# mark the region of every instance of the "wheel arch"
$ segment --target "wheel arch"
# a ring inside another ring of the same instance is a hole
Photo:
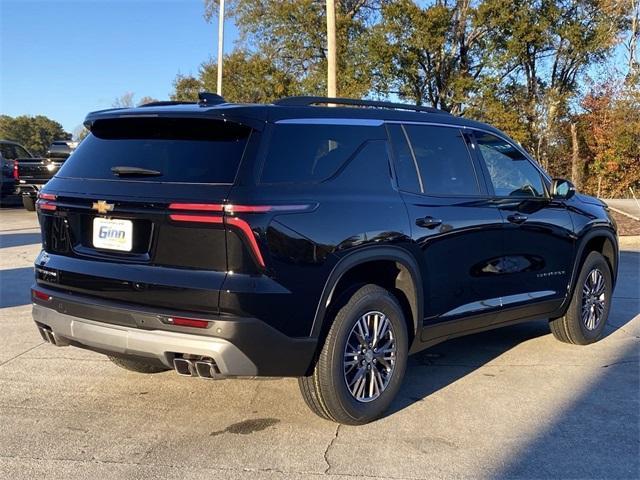
[[[348,281],[350,273],[361,271],[368,266],[383,265],[379,262],[389,262],[397,265],[398,271],[394,280],[394,287],[404,295],[408,304],[404,304],[403,299],[399,299],[406,314],[407,306],[411,314],[411,322],[410,341],[419,340],[420,336],[419,328],[422,324],[423,310],[423,297],[422,278],[418,264],[414,256],[405,249],[395,246],[372,246],[359,249],[341,258],[333,268],[324,286],[315,314],[311,330],[311,337],[318,338],[322,337],[323,327],[327,326],[327,314],[339,299],[341,282]],[[376,278],[372,278],[368,283],[378,283]]]
[[[575,256],[571,276],[571,280],[568,290],[568,294],[561,308],[563,315],[570,302],[576,287],[576,282],[585,259],[590,252],[595,251],[601,253],[605,258],[608,263],[611,270],[613,288],[615,286],[619,261],[619,251],[617,238],[614,232],[607,228],[600,227],[591,229],[580,237]]]

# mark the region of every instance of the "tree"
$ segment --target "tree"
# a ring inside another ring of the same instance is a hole
[[[228,16],[234,18],[241,35],[241,48],[251,53],[259,53],[266,58],[277,71],[298,83],[297,91],[307,94],[325,95],[326,91],[326,29],[325,2],[314,0],[232,0],[226,2]],[[371,91],[371,80],[368,68],[366,44],[369,27],[376,19],[383,0],[336,0],[337,72],[337,91],[339,96],[363,97]],[[217,13],[218,0],[205,0],[205,18],[209,19]]]
[[[117,98],[113,100],[112,106],[116,108],[131,108],[153,102],[157,102],[158,100],[152,97],[148,96],[143,96],[139,101],[135,102],[135,94],[132,92],[125,92],[124,94]]]
[[[33,154],[37,156],[44,156],[53,140],[67,140],[71,139],[71,135],[67,132],[65,132],[61,124],[42,115],[32,116],[22,115],[14,118],[6,115],[0,115],[0,138],[15,141],[23,145]]]
[[[134,99],[134,92],[126,92],[119,97],[115,98],[112,104],[113,107],[118,108],[130,108],[135,106]]]
[[[419,104],[426,104],[459,114],[463,111],[465,102],[476,86],[476,82],[483,69],[482,61],[483,41],[487,28],[473,20],[476,14],[476,8],[470,0],[434,1],[419,5],[410,0],[401,0],[389,3],[383,7],[381,20],[374,28],[369,41],[368,52],[374,74],[374,87],[378,93],[385,95],[392,94]]]
[[[489,28],[486,47],[490,55],[487,61],[492,72],[489,78],[497,90],[508,86],[517,97],[506,95],[505,99],[516,108],[520,105],[527,132],[524,143],[545,165],[549,164],[548,151],[554,140],[555,128],[559,120],[567,116],[570,101],[577,91],[579,77],[589,65],[606,60],[625,26],[625,19],[618,0],[484,0],[478,8],[477,21]],[[476,110],[484,120],[493,120],[482,115],[483,107]]]
[[[282,97],[299,93],[299,85],[295,79],[277,68],[266,56],[259,54],[251,54],[244,50],[236,49],[231,54],[225,55],[223,72],[224,94],[225,99],[233,102],[256,103],[267,103]],[[186,101],[197,101],[199,91],[216,91],[217,64],[213,62],[205,62],[200,67],[198,77],[178,75],[174,82],[174,92],[170,97],[175,100]]]
[[[640,82],[610,81],[597,85],[593,85],[581,103],[584,113],[580,115],[580,129],[587,152],[587,165],[588,177],[586,187],[591,193],[599,192],[606,197],[628,196],[630,187],[636,191],[640,191]]]
[[[258,54],[251,54],[242,50],[236,50],[224,58],[224,68],[223,72],[224,94],[225,99],[232,102],[255,103],[268,103],[282,97],[299,93],[297,82],[288,74],[278,69],[268,57]],[[217,68],[217,63],[208,63],[201,65],[200,76],[204,89],[210,91],[215,91]]]
[[[198,79],[192,76],[186,76],[178,74],[173,83],[174,91],[170,98],[175,101],[198,101],[198,93],[204,89],[202,82]]]
[[[630,9],[630,17],[628,37],[625,43],[628,59],[628,71],[627,76],[632,76],[640,74],[640,54],[638,51],[638,41],[640,38],[640,0],[628,0]]]
[[[79,125],[74,131],[72,137],[74,141],[81,142],[89,134],[89,130],[83,125]]]
[[[159,100],[153,97],[149,96],[144,96],[137,102],[137,106],[141,106],[149,103],[158,102]]]

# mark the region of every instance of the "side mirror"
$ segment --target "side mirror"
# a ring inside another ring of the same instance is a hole
[[[557,178],[552,180],[551,190],[551,194],[553,198],[566,200],[572,197],[576,192],[575,187],[571,182],[565,179]]]

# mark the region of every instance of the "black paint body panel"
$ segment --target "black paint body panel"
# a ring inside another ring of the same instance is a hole
[[[106,322],[131,322],[141,328],[152,328],[135,323],[141,314],[154,327],[203,334],[197,329],[152,323],[155,315],[165,312],[210,319],[233,328],[229,339],[242,345],[263,375],[299,376],[307,373],[319,344],[334,286],[348,270],[369,260],[393,260],[407,270],[416,286],[412,352],[454,336],[520,321],[561,315],[570,295],[584,245],[595,232],[613,239],[616,257],[615,225],[600,202],[577,194],[571,200],[495,198],[481,173],[482,193],[475,197],[422,195],[398,190],[394,162],[385,126],[371,126],[369,142],[377,143],[389,155],[354,155],[330,178],[318,183],[260,184],[260,174],[271,130],[278,121],[290,119],[381,120],[392,122],[430,122],[503,135],[492,127],[448,115],[365,109],[225,105],[218,107],[177,106],[145,108],[143,113],[172,116],[211,116],[250,125],[254,130],[233,185],[195,184],[155,184],[151,182],[88,180],[54,177],[43,191],[58,196],[56,211],[39,211],[44,250],[36,262],[36,283],[64,301],[59,308]],[[204,214],[237,217],[249,225],[265,265],[259,265],[245,232],[224,223],[181,223],[171,220],[170,203],[299,206],[293,210]],[[138,236],[130,253],[116,253],[92,248],[89,223],[97,214],[91,206],[100,199],[116,205],[109,217],[133,220]],[[90,114],[86,122],[117,115],[135,115],[137,109]],[[269,362],[264,341],[282,350],[277,360]],[[423,228],[418,223],[428,216],[442,221],[436,228]],[[523,224],[514,224],[507,219],[516,212],[528,217]]]

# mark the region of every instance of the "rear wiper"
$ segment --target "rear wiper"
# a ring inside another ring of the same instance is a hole
[[[158,176],[162,175],[162,172],[155,170],[137,167],[131,166],[116,166],[111,168],[111,170],[115,175],[122,176]]]

